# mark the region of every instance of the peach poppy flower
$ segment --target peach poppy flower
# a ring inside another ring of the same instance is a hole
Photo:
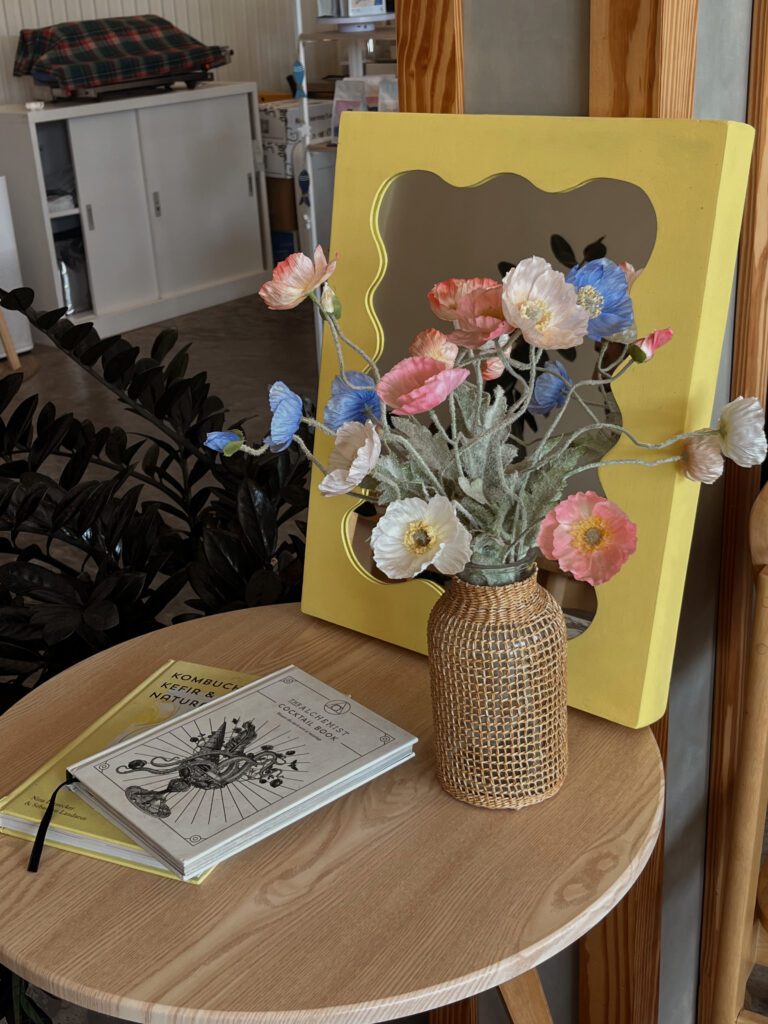
[[[546,349],[564,349],[581,345],[588,329],[589,313],[578,303],[576,288],[567,282],[564,276],[541,257],[533,256],[523,260],[505,276],[502,288],[502,300],[503,314],[507,322],[520,330],[526,341],[531,345]]]
[[[547,514],[540,527],[537,544],[545,557],[556,560],[564,571],[571,573],[575,579],[588,582],[594,586],[604,583],[613,577],[636,549],[636,526],[617,505],[592,491],[572,494]]]
[[[264,284],[259,291],[259,295],[269,308],[275,310],[287,310],[296,307],[325,282],[333,273],[336,267],[336,258],[328,263],[321,246],[317,245],[312,259],[301,252],[291,254],[274,268],[272,279]]]
[[[703,432],[695,434],[684,442],[681,467],[685,475],[689,480],[706,484],[712,484],[722,475],[724,468],[724,460],[720,447],[718,436],[712,433]]]
[[[458,387],[467,379],[469,372],[466,368],[447,368],[442,361],[415,355],[401,361],[382,377],[376,389],[379,396],[395,415],[415,415],[436,408]]]
[[[427,296],[430,306],[437,317],[444,320],[453,321],[458,319],[457,309],[460,301],[466,295],[498,286],[499,282],[493,279],[485,278],[473,278],[469,279],[451,278],[434,284]]]
[[[417,335],[409,347],[409,351],[412,356],[421,356],[437,360],[449,367],[453,366],[458,355],[458,346],[451,342],[445,334],[435,329],[427,329]]]
[[[635,267],[628,261],[622,261],[618,265],[626,277],[628,287],[631,288],[634,283],[641,274],[644,268],[635,269]]]
[[[505,319],[502,309],[502,285],[497,282],[491,287],[478,288],[459,297],[456,307],[456,320],[457,328],[448,336],[451,341],[462,347],[476,348],[488,341],[510,333],[513,329]]]

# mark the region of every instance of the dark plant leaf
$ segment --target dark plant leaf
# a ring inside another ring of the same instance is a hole
[[[92,337],[94,342],[99,340],[98,336],[93,327],[92,323],[89,322],[73,326],[65,331],[59,341],[59,346],[69,353],[78,345],[90,337]]]
[[[167,355],[175,345],[178,339],[178,331],[174,328],[165,328],[157,337],[152,345],[151,354],[152,358],[161,364]]]
[[[42,331],[47,331],[54,327],[66,314],[67,311],[65,307],[61,308],[39,314],[35,322],[36,326]]]
[[[237,514],[246,542],[250,544],[262,564],[267,566],[273,556],[277,540],[277,522],[274,508],[262,489],[252,482],[245,479],[238,488],[237,497]]]
[[[565,238],[557,234],[552,234],[550,240],[551,248],[556,259],[562,264],[568,268],[575,266],[578,261],[572,248]]]
[[[588,244],[583,250],[584,261],[587,262],[603,258],[607,255],[607,248],[603,243],[604,236],[602,236],[594,242]]]
[[[120,623],[120,614],[118,606],[112,600],[101,600],[88,605],[83,609],[82,618],[86,625],[95,630],[103,631],[117,627]]]
[[[20,372],[10,374],[0,379],[0,414],[4,411],[8,404],[16,394],[24,379],[24,374]]]

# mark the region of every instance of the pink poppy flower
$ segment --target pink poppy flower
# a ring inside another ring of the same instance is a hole
[[[653,332],[645,337],[634,342],[632,349],[635,350],[635,357],[637,358],[637,350],[642,354],[643,358],[638,360],[641,362],[651,359],[657,350],[665,345],[670,341],[674,334],[673,329],[661,329]]]
[[[481,373],[483,381],[490,381],[498,379],[504,373],[505,367],[504,362],[500,356],[493,356],[482,361],[481,366]],[[506,346],[503,350],[505,356],[509,356],[511,346]]]
[[[502,285],[496,282],[492,287],[484,287],[473,290],[459,297],[456,306],[456,318],[457,328],[448,336],[451,341],[463,347],[476,348],[488,341],[510,333],[513,329],[505,319],[502,309]]]
[[[451,321],[458,319],[457,312],[458,303],[463,296],[473,292],[498,286],[498,282],[493,279],[483,278],[475,278],[467,279],[451,278],[435,284],[427,296],[429,302],[435,315],[441,319]]]
[[[458,355],[458,346],[448,340],[446,335],[435,329],[427,329],[416,336],[409,347],[409,351],[412,356],[421,356],[437,360],[449,367],[453,366]]]
[[[562,569],[578,580],[585,581],[595,586],[608,581],[616,574],[636,548],[636,526],[617,505],[592,491],[572,494],[547,514],[540,527],[537,544],[545,557],[556,560]]]
[[[376,389],[380,397],[395,415],[415,415],[433,409],[442,403],[469,375],[467,368],[447,368],[443,362],[426,357],[416,356],[402,360],[383,376]]]
[[[328,263],[321,247],[318,245],[311,259],[303,253],[293,253],[274,268],[272,279],[264,284],[259,291],[259,295],[271,310],[286,310],[296,307],[332,275],[336,267],[336,258]]]

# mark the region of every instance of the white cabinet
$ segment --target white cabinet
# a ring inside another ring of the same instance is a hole
[[[253,246],[253,238],[259,236],[259,217],[247,97],[241,95],[205,100],[179,108],[160,106],[138,111],[139,136],[144,157],[144,172],[151,206],[153,234],[161,293],[172,295],[202,287],[206,282],[227,280],[255,273],[264,268],[262,252]]]
[[[69,134],[91,294],[98,315],[143,306],[158,300],[161,294],[156,271],[136,117],[132,110],[72,119],[69,123]]]
[[[266,277],[271,259],[255,85],[229,83],[91,104],[53,104],[42,111],[27,112],[23,107],[0,107],[0,175],[6,174],[19,244],[23,282],[35,290],[37,307],[68,306],[75,322],[91,320],[104,337],[255,292]]]

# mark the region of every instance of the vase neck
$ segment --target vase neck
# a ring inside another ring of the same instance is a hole
[[[524,558],[510,563],[495,565],[469,562],[457,578],[466,583],[478,586],[508,586],[534,577],[537,571],[537,567],[533,554],[531,553]]]

